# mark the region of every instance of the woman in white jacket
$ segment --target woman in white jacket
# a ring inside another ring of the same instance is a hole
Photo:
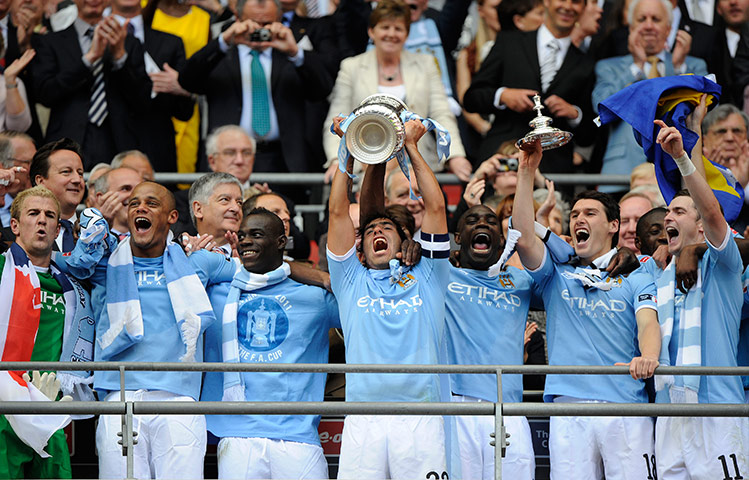
[[[417,146],[426,161],[434,171],[448,170],[455,173],[466,173],[466,182],[471,170],[462,144],[455,116],[450,111],[435,59],[430,55],[408,52],[403,49],[409,31],[410,19],[410,7],[401,0],[381,0],[371,14],[368,32],[375,48],[342,61],[335,85],[330,97],[330,108],[323,129],[323,144],[325,151],[328,171],[325,178],[332,178],[332,174],[337,166],[337,151],[340,138],[329,131],[333,118],[340,114],[346,115],[353,111],[366,97],[378,93],[392,94],[404,101],[411,111],[423,117],[432,118],[447,129],[451,137],[450,155],[444,164],[438,160],[434,135],[424,135]]]

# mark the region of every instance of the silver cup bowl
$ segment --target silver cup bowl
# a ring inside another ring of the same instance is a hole
[[[354,158],[365,164],[378,164],[386,161],[403,148],[405,137],[405,128],[400,114],[407,110],[407,106],[397,97],[387,94],[375,94],[364,99],[359,106],[351,113],[355,117],[348,126],[346,133],[346,146]]]

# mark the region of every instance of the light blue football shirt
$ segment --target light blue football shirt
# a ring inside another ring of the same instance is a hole
[[[337,303],[333,295],[321,288],[301,284],[289,278],[278,283],[241,295],[238,303],[237,322],[240,363],[327,363],[329,347],[328,335],[329,329],[339,327]],[[206,428],[218,437],[267,438],[320,445],[317,431],[320,415],[208,415]],[[243,377],[246,401],[323,401],[326,377],[323,373],[276,372],[244,372]],[[218,321],[206,331],[205,361],[221,362],[221,322],[230,284],[224,283],[210,289],[209,294]],[[223,374],[219,372],[206,373],[201,401],[220,401],[223,394]]]
[[[721,246],[716,247],[707,242],[708,248],[701,261],[703,298],[702,305],[701,344],[702,366],[737,366],[740,321],[743,302],[743,291],[741,278],[743,266],[738,247],[733,236],[728,234]],[[701,377],[698,395],[698,403],[744,403],[743,385],[740,377],[714,375]],[[686,297],[677,287],[675,291],[674,333],[678,331],[680,314]],[[676,364],[678,349],[678,335],[672,335],[669,349],[672,365]]]
[[[641,308],[656,309],[655,298],[656,288],[650,275],[640,268],[626,276],[609,278],[604,271],[601,278],[612,287],[608,290],[584,287],[580,281],[569,276],[577,270],[569,264],[556,264],[545,247],[544,259],[536,270],[528,272],[541,289],[547,313],[547,342],[550,365],[567,365],[612,366],[618,362],[627,362],[639,355],[636,313]],[[648,402],[643,380],[635,380],[628,375],[547,375],[544,396],[545,401],[552,401],[555,396],[563,395],[583,399],[630,403]],[[597,260],[609,259],[613,251]]]
[[[419,240],[422,245],[422,259],[418,264],[392,281],[390,270],[367,269],[357,259],[355,247],[340,256],[327,252],[332,289],[338,301],[341,323],[343,327],[347,364],[439,364],[443,339],[445,319],[445,294],[449,278],[449,238],[447,234],[426,234],[421,231]],[[439,377],[435,374],[346,374],[346,401],[440,401]]]
[[[467,365],[522,365],[524,354],[524,332],[534,285],[529,273],[510,265],[497,276],[490,277],[488,272],[450,266],[450,281],[447,288],[446,307],[447,354],[449,363]],[[456,374],[450,376],[450,388],[454,394],[470,396],[493,402],[497,402],[497,386],[496,375]],[[522,402],[522,375],[506,375],[502,374],[502,390],[503,402]]]
[[[177,362],[186,350],[179,331],[167,288],[166,276],[163,265],[163,256],[152,258],[132,257],[143,321],[144,335],[140,342],[105,360],[120,361]],[[198,399],[200,394],[202,372],[167,372],[127,371],[125,375],[126,390],[146,389],[166,391]],[[188,259],[204,286],[232,280],[237,265],[220,255],[202,250],[192,254]],[[93,284],[92,304],[97,320],[97,327],[103,332],[102,325],[110,325],[106,305],[106,290],[117,286],[107,285],[106,278],[107,258],[99,264],[90,280]],[[94,375],[94,388],[100,392],[100,399],[109,392],[120,389],[119,371],[97,371]],[[199,338],[194,361],[200,362],[203,358],[203,340]],[[95,359],[101,360],[100,344],[95,342]],[[210,325],[201,325],[205,329]]]

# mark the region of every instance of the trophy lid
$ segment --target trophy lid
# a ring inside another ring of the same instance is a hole
[[[569,142],[572,137],[572,133],[561,130],[551,126],[553,119],[549,117],[542,115],[541,111],[544,107],[541,103],[539,95],[533,95],[534,105],[533,110],[537,111],[537,116],[529,122],[529,126],[534,129],[516,143],[519,147],[526,143],[530,143],[539,138],[543,150],[547,150],[557,148],[562,146]]]

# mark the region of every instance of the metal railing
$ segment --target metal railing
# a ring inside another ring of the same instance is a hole
[[[327,364],[172,363],[162,362],[0,362],[0,370],[23,371],[39,370],[54,371],[75,370],[118,371],[120,376],[120,401],[78,402],[0,402],[0,414],[28,414],[121,415],[123,455],[127,457],[127,478],[133,478],[133,415],[159,414],[286,415],[469,415],[494,416],[496,439],[490,443],[495,447],[495,480],[502,480],[501,458],[507,445],[503,416],[587,416],[690,417],[699,416],[722,417],[749,417],[749,404],[658,404],[636,403],[508,403],[502,401],[502,374],[555,374],[630,375],[627,366],[478,365],[395,365]],[[440,402],[425,403],[407,402],[174,402],[126,401],[125,371],[217,372],[381,373],[442,374],[495,374],[497,379],[497,402],[460,403]],[[749,376],[749,367],[658,367],[655,373],[665,375],[696,375]]]
[[[631,178],[627,175],[585,174],[546,174],[545,176],[559,185],[629,185]],[[263,173],[259,172],[252,174],[250,181],[254,183],[263,183],[293,185],[322,185],[324,181],[324,173]],[[155,173],[155,181],[163,184],[192,183],[206,173]],[[436,178],[441,185],[458,185],[462,183],[454,174],[444,173],[437,173]]]

